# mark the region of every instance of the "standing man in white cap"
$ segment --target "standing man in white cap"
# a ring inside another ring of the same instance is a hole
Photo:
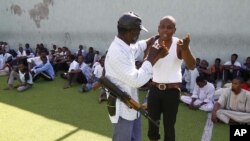
[[[105,63],[105,76],[123,91],[125,92],[138,102],[138,97],[137,88],[147,83],[152,76],[152,72],[153,70],[152,66],[156,56],[160,49],[158,48],[151,47],[152,43],[155,41],[155,37],[143,41],[137,42],[141,30],[148,31],[142,26],[140,17],[132,12],[123,14],[118,21],[117,30],[118,28],[118,34],[113,41],[110,46],[107,53]],[[135,110],[130,108],[118,99],[116,99],[114,106],[116,107],[113,113],[109,113],[110,119],[113,124],[113,134],[112,141],[141,141],[141,135],[140,114]],[[136,57],[137,57],[146,50],[147,47],[150,47],[150,51],[148,55],[140,68],[136,70],[135,61]]]

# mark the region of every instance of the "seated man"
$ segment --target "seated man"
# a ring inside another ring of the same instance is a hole
[[[198,76],[196,79],[196,84],[193,91],[192,96],[181,96],[181,101],[189,105],[191,109],[199,109],[203,111],[209,112],[212,111],[213,107],[213,98],[215,90],[214,86],[213,84],[206,81],[203,76]]]
[[[0,76],[4,76],[8,75],[11,70],[12,55],[6,52],[5,48],[4,47],[3,45],[1,48],[0,46]]]
[[[88,82],[83,84],[81,90],[80,88],[80,92],[86,92],[92,89],[93,87],[93,86],[102,75],[104,64],[104,59],[106,58],[102,58],[99,63],[99,64],[95,66],[93,74],[91,71],[90,67],[86,64],[87,65],[82,65],[81,70],[82,68],[82,71],[86,77],[87,81]]]
[[[223,69],[223,65],[221,64],[221,60],[220,58],[216,58],[215,61],[215,62],[211,67],[211,82],[215,84],[217,90],[218,89],[222,87],[222,79]]]
[[[66,85],[65,84],[64,89],[69,88],[71,87],[73,82],[76,82],[81,84],[82,83],[86,81],[86,79],[82,72],[80,68],[80,66],[83,62],[84,58],[83,56],[78,56],[77,61],[75,61],[75,59],[74,55],[70,55],[70,57],[71,63],[69,68],[68,73],[64,73],[62,77],[67,79],[68,81]]]
[[[48,60],[47,56],[42,56],[40,57],[43,63],[40,65],[36,66],[31,69],[31,73],[33,77],[33,81],[36,81],[39,77],[43,77],[46,80],[50,81],[54,80],[55,76],[55,74],[54,70],[52,66]]]
[[[210,82],[210,79],[211,73],[209,69],[208,70],[209,63],[205,60],[201,60],[201,61],[200,65],[198,69],[199,72],[199,76],[203,76],[203,78],[206,78],[204,79]]]
[[[229,82],[233,79],[239,76],[240,74],[241,65],[240,62],[237,61],[238,55],[236,54],[232,54],[231,56],[231,60],[226,62],[223,67],[224,67],[224,72],[223,70],[224,79],[223,77],[224,83],[228,83]]]
[[[227,124],[238,122],[237,123],[244,123],[250,124],[250,93],[247,91],[241,88],[242,83],[243,83],[242,79],[237,77],[238,78],[233,79],[231,88],[225,88],[222,90],[221,91],[221,95],[219,98],[218,102],[215,103],[212,113],[212,121],[215,123],[219,120]]]
[[[4,89],[7,90],[9,90],[14,88],[13,84],[15,79],[19,80],[22,83],[16,86],[14,87],[16,87],[18,91],[24,91],[32,87],[33,82],[32,80],[32,76],[28,69],[28,64],[26,59],[21,59],[23,60],[19,60],[18,65],[18,69],[17,71],[13,70],[11,72],[8,79],[8,87]]]
[[[241,77],[245,80],[243,81],[248,81],[246,80],[250,79],[250,57],[247,57],[247,58],[241,69]]]

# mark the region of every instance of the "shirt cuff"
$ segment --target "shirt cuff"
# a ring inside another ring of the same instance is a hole
[[[147,60],[145,60],[142,65],[141,68],[145,68],[146,68],[147,72],[150,73],[150,74],[152,78],[153,72],[153,67],[151,63]],[[145,69],[144,69],[144,70],[145,70]]]

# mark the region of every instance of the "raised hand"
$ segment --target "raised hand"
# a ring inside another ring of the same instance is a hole
[[[162,45],[157,44],[156,46],[158,46],[159,50],[154,60],[154,62],[156,62],[161,58],[165,57],[167,54],[168,56],[169,50],[165,45],[164,41],[160,44]]]
[[[146,40],[147,46],[146,50],[144,52],[144,57],[142,58],[146,58],[149,53],[150,49],[155,42],[159,37],[159,35],[154,35],[156,36],[150,37],[150,38]]]
[[[178,48],[180,48],[182,50],[188,50],[189,48],[190,38],[190,34],[186,34],[188,35],[183,39],[179,40],[177,43]]]

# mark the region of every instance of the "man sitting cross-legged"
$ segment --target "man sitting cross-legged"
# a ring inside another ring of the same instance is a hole
[[[14,88],[13,84],[15,79],[16,79],[20,82],[22,83],[14,87],[19,91],[24,91],[32,87],[33,82],[32,80],[32,76],[28,69],[28,63],[26,59],[25,58],[21,60],[19,60],[18,65],[18,70],[12,70],[9,76],[8,81],[8,87],[4,89],[7,90],[9,90]]]
[[[220,96],[218,102],[215,103],[212,113],[212,121],[216,123],[219,120],[227,124],[233,124],[237,123],[250,124],[250,93],[247,91],[241,88],[242,83],[243,83],[242,79],[237,77],[238,78],[233,79],[231,88],[225,88],[220,90]]]
[[[35,81],[39,78],[42,77],[46,80],[50,81],[54,80],[55,76],[55,74],[54,70],[52,66],[48,60],[47,56],[41,56],[40,59],[42,60],[42,64],[39,65],[34,67],[31,69],[31,73],[33,77],[33,81]]]
[[[203,111],[209,112],[212,111],[213,107],[213,98],[215,91],[214,85],[213,84],[206,81],[203,76],[198,76],[196,79],[196,84],[193,91],[192,96],[181,96],[181,101],[189,105],[191,109],[199,109]]]
[[[70,66],[68,72],[63,74],[62,77],[66,79],[67,79],[67,84],[62,88],[66,89],[71,87],[73,82],[76,82],[80,84],[85,83],[87,83],[87,81],[85,77],[80,68],[80,67],[84,62],[84,57],[82,56],[78,56],[77,61],[75,61],[75,59],[74,55],[70,55],[70,59],[71,61]]]
[[[87,92],[91,90],[97,82],[100,77],[101,79],[101,76],[103,76],[105,56],[102,56],[100,60],[97,62],[99,62],[95,67],[92,75],[90,79],[89,79],[87,84],[83,84],[81,90],[80,88],[80,92]],[[106,94],[103,88],[101,88],[101,94],[99,98],[99,102],[101,103],[101,102],[106,100],[107,99]]]

